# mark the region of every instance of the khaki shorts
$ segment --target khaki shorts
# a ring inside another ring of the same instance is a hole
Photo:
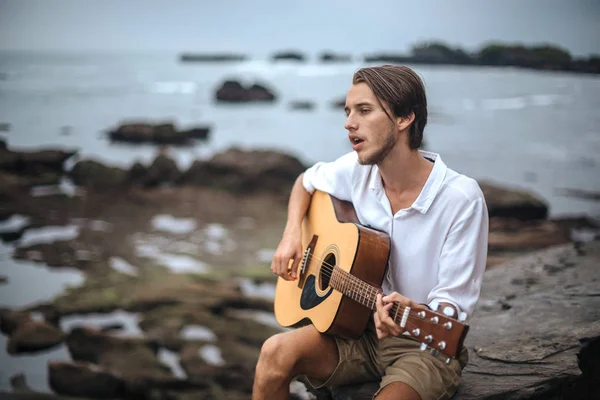
[[[358,340],[346,339],[335,337],[339,354],[339,362],[331,376],[325,381],[307,377],[313,387],[336,386],[372,381],[381,380],[379,389],[374,397],[387,385],[394,382],[402,382],[407,384],[417,392],[422,400],[436,400],[450,398],[456,391],[460,382],[461,372],[468,361],[468,352],[464,347],[459,357],[446,364],[444,355],[434,356],[428,351],[420,351],[420,342],[408,336],[390,337],[378,340],[373,323],[370,323],[365,332]]]

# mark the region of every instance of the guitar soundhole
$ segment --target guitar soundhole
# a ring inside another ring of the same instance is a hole
[[[333,271],[333,269],[336,264],[336,258],[334,253],[329,253],[325,258],[321,266],[320,271],[319,287],[322,291],[326,290],[329,286],[330,279]]]

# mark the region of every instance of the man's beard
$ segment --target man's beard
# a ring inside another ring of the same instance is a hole
[[[392,129],[391,129],[385,137],[382,144],[376,152],[364,159],[358,158],[359,164],[364,165],[377,165],[381,163],[389,154],[395,145],[398,139],[398,135],[394,133]]]

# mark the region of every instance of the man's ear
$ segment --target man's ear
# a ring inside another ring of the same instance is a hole
[[[415,118],[415,116],[414,112],[411,112],[408,116],[404,117],[399,117],[397,120],[397,127],[399,132],[406,130],[413,122]]]

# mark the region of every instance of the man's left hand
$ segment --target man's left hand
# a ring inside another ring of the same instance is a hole
[[[404,307],[408,306],[412,309],[424,309],[425,307],[396,292],[382,297],[382,295],[377,295],[376,310],[374,314],[374,321],[378,338],[381,339],[391,335],[392,336],[398,336],[400,335],[405,331],[390,317],[389,312],[395,303],[399,303]]]

